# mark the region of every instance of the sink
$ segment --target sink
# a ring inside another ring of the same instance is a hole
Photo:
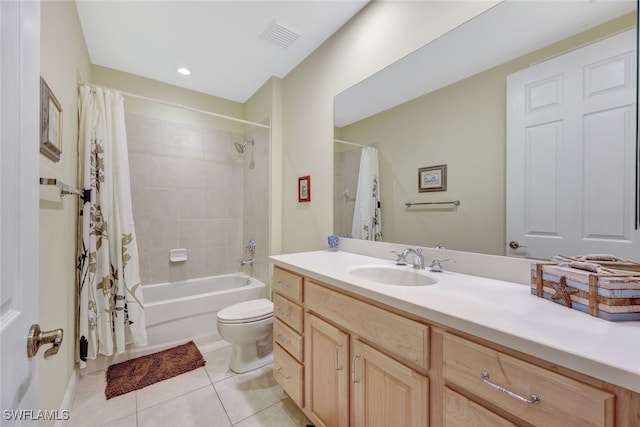
[[[417,270],[410,267],[394,267],[388,266],[377,265],[373,266],[363,266],[352,268],[348,273],[353,276],[358,278],[370,280],[381,284],[401,286],[423,286],[435,284],[438,280],[424,273],[425,270]]]

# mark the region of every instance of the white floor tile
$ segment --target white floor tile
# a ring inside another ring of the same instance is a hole
[[[136,427],[137,425],[137,416],[138,415],[134,414],[102,425],[99,427]]]
[[[215,383],[214,386],[232,423],[236,423],[265,409],[281,400],[286,398],[286,395],[274,379],[271,366],[267,366],[256,370],[242,374],[236,375]]]
[[[78,388],[70,414],[70,419],[67,425],[70,427],[77,426],[101,425],[136,413],[136,398],[135,393],[130,393],[107,400],[104,393],[106,382],[104,373],[87,375],[81,379]]]
[[[212,427],[225,427],[232,426],[221,403],[212,386],[210,385],[176,398],[164,403],[139,412],[138,417],[138,427],[145,427],[172,426],[191,427],[207,426]]]
[[[226,342],[219,340],[198,346],[207,362],[204,368],[200,368],[122,396],[106,400],[104,393],[106,384],[105,371],[83,375],[80,379],[67,427],[95,425],[105,427],[159,427],[180,425],[186,427],[213,426],[227,427],[233,425],[239,427],[287,427],[306,426],[309,422],[301,411],[286,395],[274,379],[271,365],[243,374],[234,374],[228,367],[232,347]]]
[[[271,427],[275,426],[280,427],[303,427],[310,423],[304,415],[291,400],[287,398],[248,418],[234,425],[234,427]]]
[[[210,380],[205,369],[203,367],[179,375],[175,377],[156,383],[136,391],[137,399],[137,409],[140,411],[150,407],[198,389],[211,384]]]
[[[236,375],[234,372],[229,369],[229,365],[232,346],[227,346],[207,353],[203,355],[206,361],[205,369],[208,373],[211,380],[214,383],[223,379]]]

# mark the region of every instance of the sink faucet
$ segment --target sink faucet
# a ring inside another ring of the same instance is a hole
[[[433,272],[442,272],[444,271],[442,267],[441,263],[446,262],[451,262],[455,263],[455,260],[451,259],[447,259],[443,260],[434,259],[429,267],[430,271]]]
[[[407,255],[410,254],[413,256],[413,268],[416,269],[423,269],[425,268],[424,261],[424,257],[422,253],[422,249],[416,248],[418,249],[408,248],[403,251],[403,254]]]
[[[395,262],[396,265],[403,266],[407,264],[406,261],[406,257],[408,253],[406,249],[402,252],[398,252],[394,250],[389,251],[397,256],[397,258]]]

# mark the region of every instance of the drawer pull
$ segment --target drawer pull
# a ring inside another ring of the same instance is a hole
[[[289,317],[291,315],[288,312],[284,311],[284,309],[282,307],[278,307],[277,310],[277,312],[281,315],[285,317]]]
[[[286,339],[282,334],[278,334],[277,337],[279,341],[287,345],[291,343],[291,341]]]
[[[286,380],[287,380],[291,379],[291,375],[286,376],[283,372],[283,368],[281,367],[277,369],[278,374]]]
[[[487,371],[483,371],[481,377],[482,381],[486,384],[497,390],[506,394],[511,397],[528,404],[539,404],[541,400],[538,395],[532,394],[530,395],[529,399],[525,398],[501,386],[491,382],[489,379],[490,375]]]
[[[342,366],[339,366],[339,357],[338,352],[339,354],[339,349],[344,345],[342,344],[338,344],[335,349],[335,359],[334,363],[335,369],[336,370],[340,371],[344,369],[343,368]]]
[[[352,360],[352,364],[351,368],[352,374],[352,382],[355,383],[360,383],[360,378],[357,378],[356,375],[356,359],[361,357],[361,355],[358,351],[353,357]]]
[[[285,283],[279,280],[278,282],[277,280],[277,284],[285,288],[289,288],[292,286],[290,285]]]

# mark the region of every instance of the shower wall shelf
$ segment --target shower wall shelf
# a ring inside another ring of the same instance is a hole
[[[83,200],[88,201],[90,196],[90,190],[81,190],[70,186],[66,184],[55,178],[44,178],[40,177],[40,185],[49,185],[58,187],[60,191],[61,196],[70,195],[76,195],[83,199]]]
[[[421,205],[452,205],[456,206],[456,207],[460,205],[460,201],[458,200],[454,200],[456,201],[434,202],[406,202],[405,205],[407,207],[411,207]]]

